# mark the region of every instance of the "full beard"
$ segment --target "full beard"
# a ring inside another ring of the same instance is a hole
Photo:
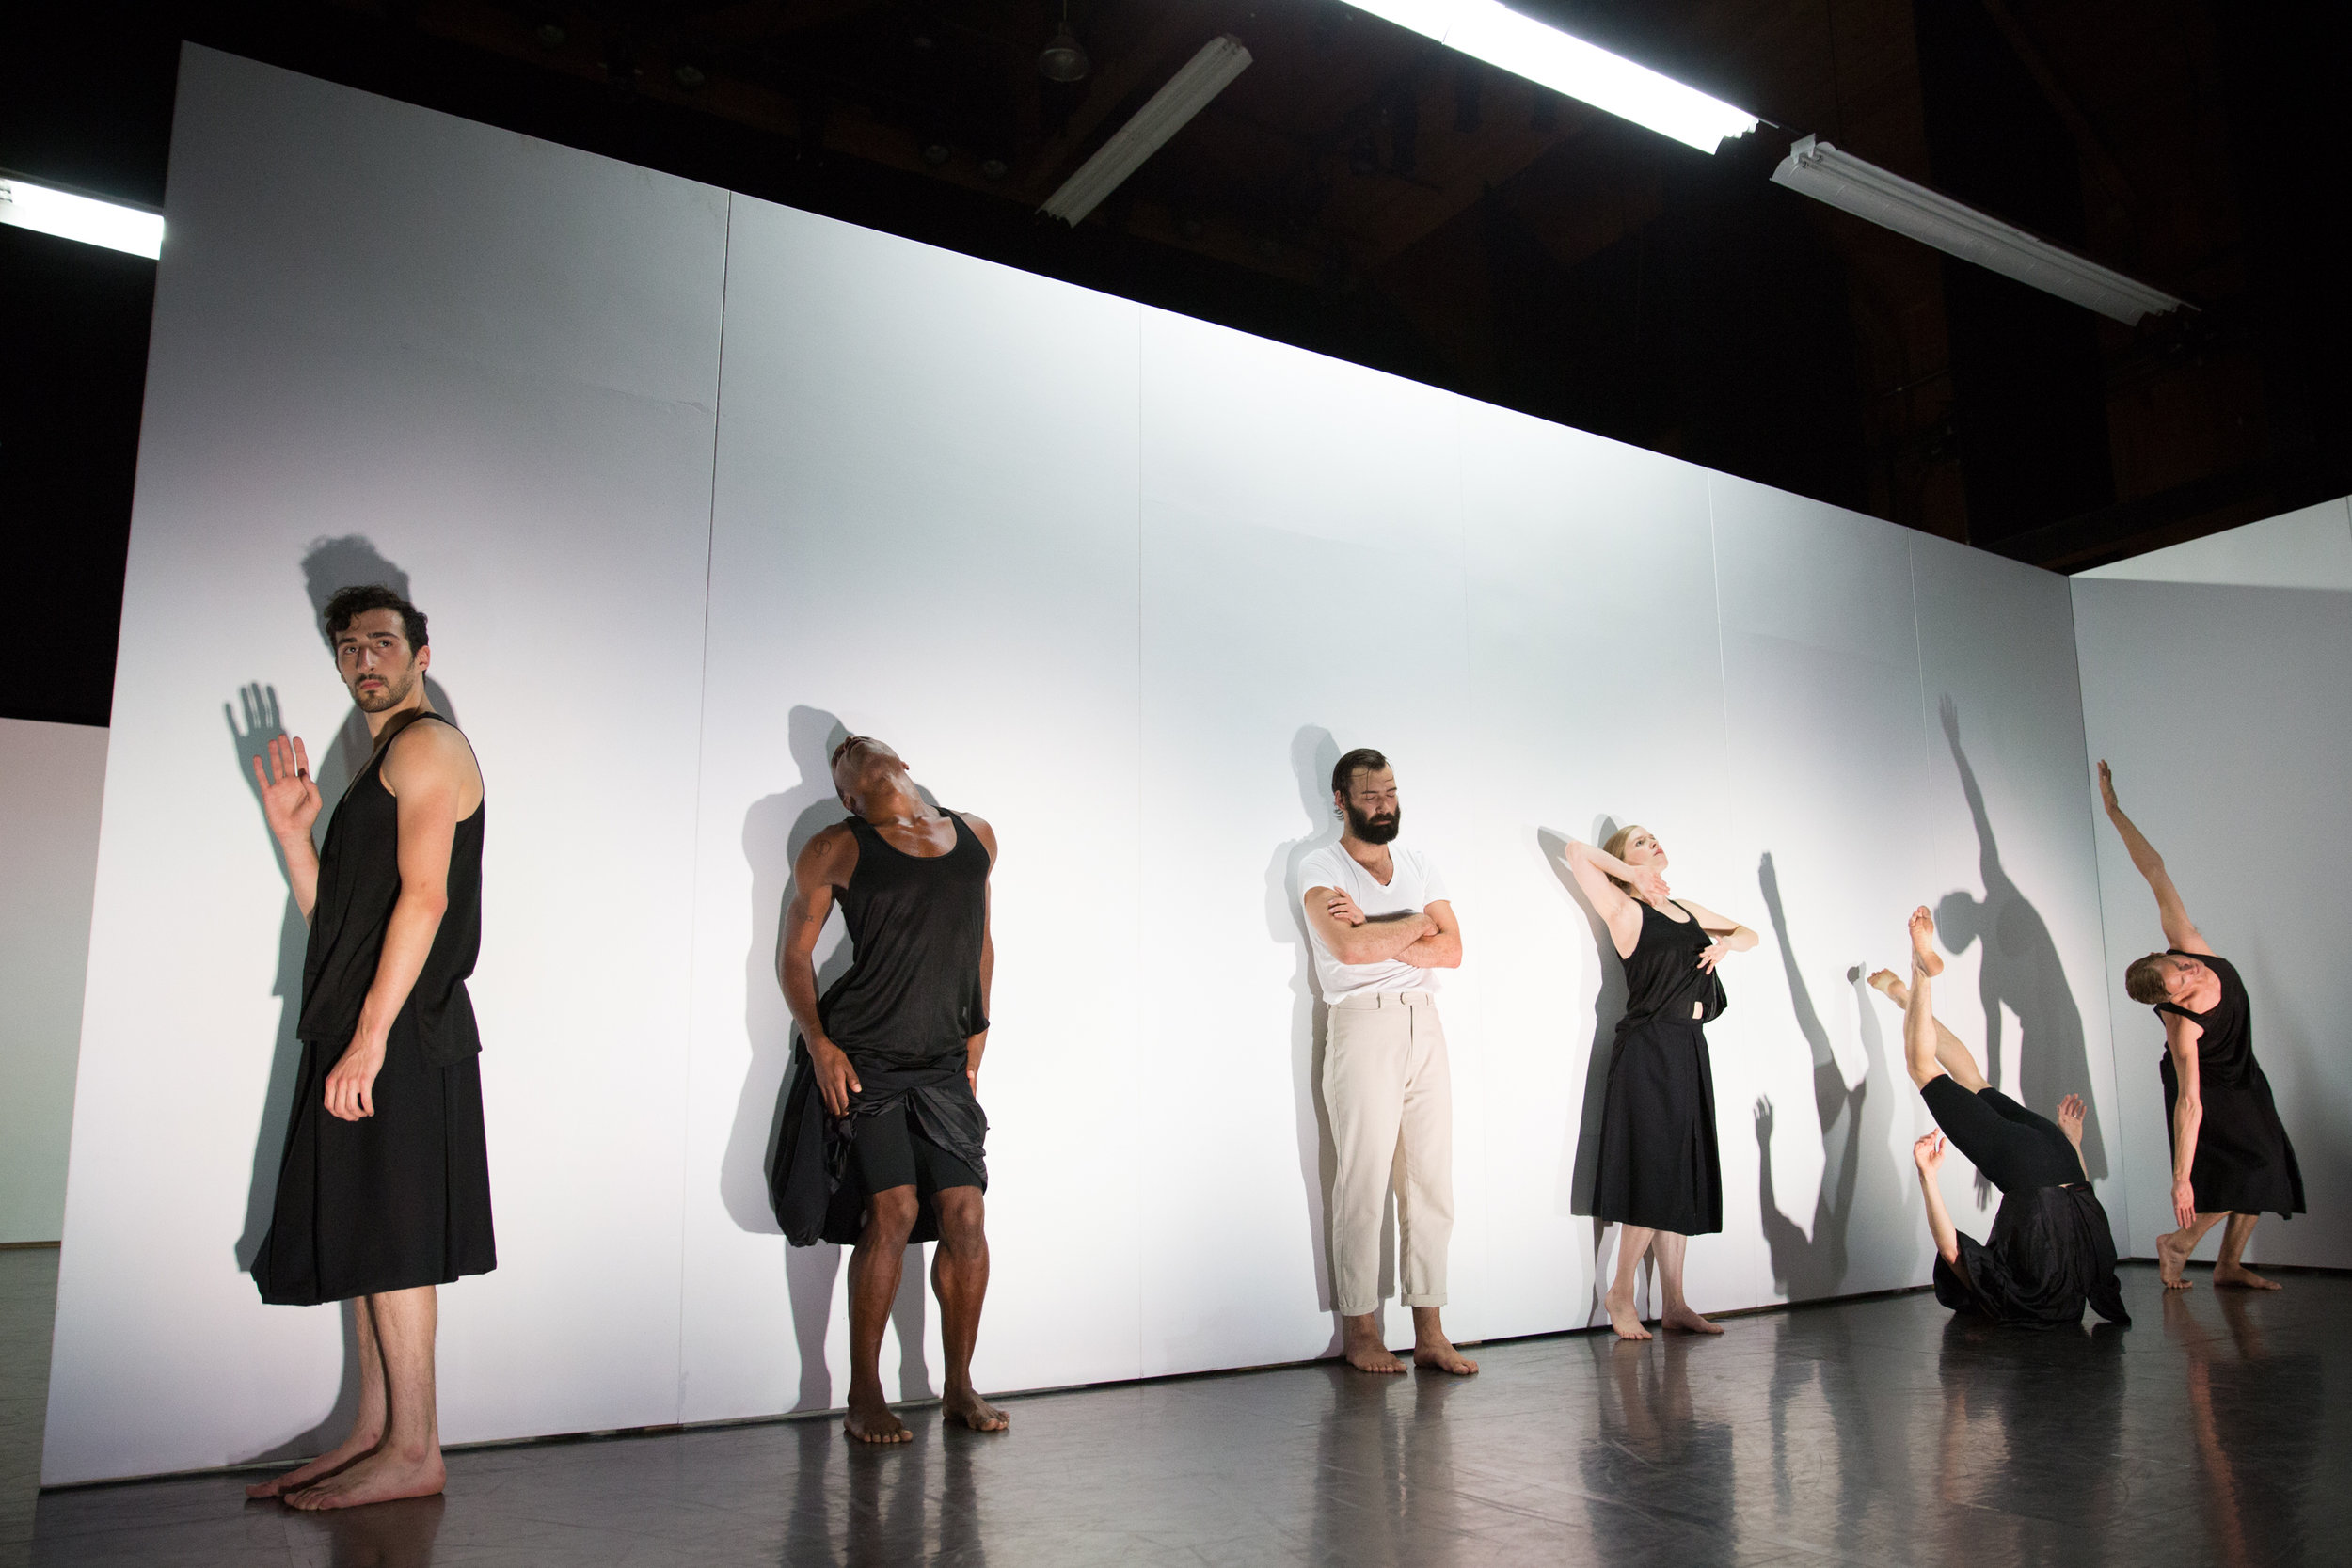
[[[380,713],[395,707],[406,701],[415,689],[416,679],[413,675],[405,683],[395,683],[387,679],[381,687],[369,690],[353,690],[354,704],[364,713]]]
[[[1360,841],[1376,846],[1386,846],[1397,836],[1401,828],[1401,812],[1368,817],[1360,814],[1351,805],[1346,808],[1349,833]]]

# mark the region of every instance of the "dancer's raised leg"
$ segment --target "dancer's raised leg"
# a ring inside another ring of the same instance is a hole
[[[437,1289],[426,1285],[368,1297],[387,1379],[388,1418],[384,1437],[368,1455],[302,1489],[282,1494],[289,1506],[307,1511],[328,1510],[437,1494],[445,1487],[446,1474],[438,1441],[435,1360],[437,1310]]]
[[[1652,1336],[1643,1325],[1635,1308],[1639,1267],[1643,1257],[1652,1249],[1653,1241],[1661,1234],[1655,1229],[1621,1224],[1615,1276],[1603,1300],[1613,1329],[1622,1339],[1646,1340]]]
[[[1675,1232],[1659,1231],[1651,1247],[1657,1259],[1663,1298],[1660,1320],[1661,1328],[1699,1334],[1721,1334],[1723,1329],[1689,1307],[1683,1290],[1684,1263],[1690,1238]]]
[[[374,1450],[383,1438],[386,1423],[387,1401],[385,1370],[368,1298],[357,1297],[346,1304],[354,1318],[355,1351],[360,1380],[358,1402],[352,1429],[342,1443],[289,1472],[246,1488],[249,1499],[278,1497],[338,1472]]]

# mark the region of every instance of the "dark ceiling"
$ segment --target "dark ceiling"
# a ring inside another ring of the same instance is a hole
[[[368,89],[879,228],[1286,341],[2064,571],[2352,492],[2352,178],[2333,151],[2352,7],[2215,0],[1515,0],[1523,8],[1764,116],[1765,128],[1712,158],[1445,51],[1333,0],[1070,0],[1067,17],[1093,61],[1081,83],[1047,82],[1036,63],[1063,13],[1059,0],[751,0],[738,5],[323,0],[293,7],[85,4],[10,24],[11,90],[0,100],[0,166],[152,203],[163,198],[174,62],[183,37]],[[17,348],[0,372],[0,454],[9,465],[11,537],[39,605],[8,628],[0,713],[103,723],[108,705],[152,266],[0,228],[0,325]],[[1790,139],[1811,133],[2190,300],[2199,309],[2129,329],[1851,218],[1767,182]],[[1255,63],[1075,231],[1036,214],[1037,206],[1203,42],[1232,32]]]

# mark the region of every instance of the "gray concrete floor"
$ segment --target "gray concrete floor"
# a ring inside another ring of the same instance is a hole
[[[482,1449],[452,1455],[447,1497],[318,1519],[244,1501],[238,1476],[53,1492],[40,1497],[30,1558],[45,1564],[1334,1564],[1436,1568],[1458,1564],[2032,1564],[2343,1563],[2352,1526],[2352,1402],[2324,1394],[2352,1388],[2352,1276],[2288,1273],[2283,1293],[2215,1292],[2201,1270],[2186,1295],[2162,1292],[2150,1267],[2130,1266],[2123,1284],[2137,1323],[2127,1331],[2006,1332],[1954,1319],[1922,1293],[1734,1319],[1722,1339],[1664,1338],[1636,1346],[1585,1334],[1485,1347],[1478,1379],[1365,1377],[1327,1365],[1020,1398],[1008,1436],[943,1431],[933,1410],[915,1413],[916,1441],[891,1451],[853,1447],[827,1418],[613,1440]]]
[[[58,1252],[54,1246],[0,1248],[0,1565],[25,1560],[33,1536],[46,1402]]]

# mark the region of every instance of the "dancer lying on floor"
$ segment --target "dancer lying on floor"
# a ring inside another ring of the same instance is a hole
[[[1908,1070],[1942,1130],[1918,1139],[1914,1150],[1937,1255],[1933,1279],[1939,1301],[1955,1310],[1974,1310],[2006,1325],[2039,1328],[2079,1324],[2086,1303],[2111,1323],[2129,1323],[2115,1275],[2115,1251],[2108,1221],[2085,1175],[2079,1150],[2084,1107],[2072,1094],[2059,1107],[2061,1126],[2031,1112],[1987,1084],[1968,1048],[1932,1017],[1931,981],[1944,967],[1931,946],[1934,920],[1923,905],[1911,916],[1912,978],[1907,989],[1885,970],[1871,975],[1871,983],[1905,1008],[1904,1036]],[[1956,1231],[1936,1180],[1947,1137],[2004,1195],[1986,1243]]]

